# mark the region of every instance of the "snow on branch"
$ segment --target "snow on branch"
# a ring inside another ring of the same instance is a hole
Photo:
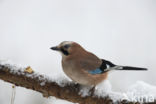
[[[56,82],[56,79],[54,80],[45,75],[37,73],[32,71],[30,67],[25,68],[17,66],[18,65],[11,65],[10,63],[6,63],[0,62],[0,79],[5,81],[11,83],[15,84],[16,86],[25,87],[25,88],[40,92],[44,97],[54,96],[58,98],[62,99],[76,103],[83,104],[112,104],[113,102],[113,101],[110,97],[106,96],[104,97],[92,95],[92,94],[87,96],[83,96],[80,94],[81,90],[81,89],[80,85],[72,83],[67,81],[68,82],[63,81],[63,83],[59,84],[61,83]],[[117,101],[116,104],[130,104],[133,102],[129,102],[125,100],[121,101]]]

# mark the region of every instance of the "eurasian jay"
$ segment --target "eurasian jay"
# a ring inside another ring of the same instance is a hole
[[[75,42],[69,41],[65,41],[54,47],[51,47],[52,50],[55,50],[61,52],[62,56],[62,64],[63,70],[67,76],[73,80],[75,82],[83,85],[92,86],[92,85],[95,86],[107,78],[108,72],[112,70],[147,70],[146,68],[142,68],[125,66],[116,65],[109,61],[102,59],[98,58],[97,56],[92,53],[87,51],[77,43]]]

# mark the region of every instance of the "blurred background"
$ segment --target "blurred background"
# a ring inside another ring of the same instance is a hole
[[[25,65],[25,66],[29,65],[36,71],[51,76],[55,73],[64,74],[62,70],[61,63],[61,56],[56,52],[50,50],[49,48],[58,44],[63,41],[67,40],[74,41],[79,43],[85,48],[89,51],[94,53],[101,58],[105,59],[110,60],[115,63],[121,65],[127,65],[143,67],[147,67],[149,70],[144,72],[128,71],[115,71],[109,74],[109,79],[112,85],[112,90],[120,92],[125,91],[127,87],[139,80],[141,80],[153,85],[156,85],[156,63],[156,15],[156,0],[0,0],[0,59],[9,59],[13,62],[17,64]],[[40,93],[22,88],[16,88],[16,93],[15,104],[69,104],[69,102],[63,101],[53,98],[49,103],[47,99],[42,97]],[[0,81],[0,104],[8,104],[10,103],[12,88],[10,84]]]

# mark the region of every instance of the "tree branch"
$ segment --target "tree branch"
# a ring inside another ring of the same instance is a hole
[[[96,96],[90,95],[91,96],[82,97],[79,93],[80,90],[79,85],[72,83],[64,85],[66,86],[61,86],[57,83],[53,81],[48,79],[49,78],[45,76],[40,74],[35,73],[35,72],[30,74],[24,71],[26,69],[16,68],[14,67],[16,66],[12,66],[8,64],[4,65],[0,65],[0,79],[1,79],[7,82],[15,84],[17,86],[25,87],[25,88],[40,92],[41,94],[42,92],[43,96],[54,96],[58,98],[70,101],[75,103],[84,104],[111,104],[113,103],[111,99],[108,97],[102,98],[102,97],[100,98]],[[123,102],[118,102],[118,104],[123,104],[127,102],[121,101]]]

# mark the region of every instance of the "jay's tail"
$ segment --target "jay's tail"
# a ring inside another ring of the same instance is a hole
[[[115,65],[117,66],[111,67],[104,69],[104,73],[105,72],[113,70],[120,70],[123,71],[121,70],[126,71],[124,70],[131,71],[145,71],[149,69],[145,68],[136,67],[126,66],[121,66]]]
[[[127,66],[115,66],[118,67],[114,69],[119,70],[134,70],[138,71],[149,70],[146,68],[135,67]]]
[[[102,60],[101,70],[102,69],[104,69],[104,71],[119,70],[130,70],[128,71],[132,70],[139,71],[144,71],[149,69],[145,68],[135,67],[128,66],[124,66],[116,65],[111,62],[106,60]]]

